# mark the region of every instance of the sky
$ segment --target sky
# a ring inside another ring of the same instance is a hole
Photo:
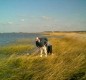
[[[86,31],[86,0],[0,0],[0,33],[11,32],[34,32],[51,31]]]

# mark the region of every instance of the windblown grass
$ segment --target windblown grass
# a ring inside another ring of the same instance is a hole
[[[55,33],[55,35],[58,34],[57,36],[64,35],[64,38],[49,38],[50,43],[53,45],[53,51],[54,55],[49,55],[48,57],[44,57],[44,55],[41,59],[39,56],[39,55],[22,55],[12,54],[11,52],[10,56],[0,61],[0,80],[86,80],[86,38],[84,37],[83,38],[83,34],[75,33],[69,33],[71,34],[66,33],[61,34]],[[24,49],[24,50],[28,50],[27,49],[28,46],[23,45],[22,47],[18,47],[14,46],[13,48],[15,48],[12,50],[10,49],[13,49],[8,47],[8,51],[10,50],[14,52],[15,50],[17,50],[15,51],[20,50],[19,52]],[[8,53],[2,53],[8,55],[10,52]],[[51,35],[52,37],[52,34]],[[54,34],[53,35],[54,37]],[[85,34],[86,35],[85,33],[84,36]]]
[[[2,47],[0,50],[0,54],[5,54],[9,55],[14,54],[21,54],[29,51],[32,47],[33,46],[25,45],[14,45],[10,46]]]
[[[20,39],[22,40],[17,40],[17,41],[11,44],[5,45],[7,46],[3,46],[1,47],[0,45],[0,54],[6,55],[19,54],[28,53],[30,49],[31,50],[34,46],[31,44],[31,41],[27,39]]]

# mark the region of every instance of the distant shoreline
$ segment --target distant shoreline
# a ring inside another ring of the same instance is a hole
[[[86,31],[43,31],[46,32],[86,32]]]
[[[20,34],[24,33],[22,34],[39,34],[47,32],[68,32],[66,33],[73,32],[86,32],[86,31],[43,31],[41,32],[0,32],[0,34],[7,33],[5,34],[9,33],[13,33],[16,34],[16,33]]]

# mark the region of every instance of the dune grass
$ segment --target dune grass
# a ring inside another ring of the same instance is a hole
[[[11,45],[13,46],[8,46],[0,48],[0,54],[4,54],[8,55],[15,54],[21,54],[29,51],[32,47],[33,46],[27,45]]]
[[[83,34],[75,33],[64,33],[58,34],[60,33],[55,33],[55,36],[59,36],[64,35],[64,37],[63,38],[49,37],[49,40],[50,42],[53,46],[53,51],[54,55],[48,55],[48,57],[42,56],[44,57],[40,58],[39,55],[34,55],[35,53],[31,55],[23,55],[13,54],[16,53],[22,54],[23,51],[24,53],[27,49],[29,50],[34,47],[31,47],[31,45],[27,45],[23,44],[15,46],[16,45],[3,48],[0,48],[0,54],[2,53],[6,55],[4,56],[3,56],[0,62],[0,80],[86,80],[86,37],[84,36],[83,38]],[[52,35],[50,32],[50,36],[54,36],[54,32]],[[7,57],[4,57],[8,55],[9,54],[11,54]],[[11,52],[8,51],[12,50],[11,51]]]
[[[34,46],[30,43],[33,43],[28,39],[22,39],[18,40],[15,42],[14,43],[3,46],[0,46],[0,54],[6,55],[19,54],[28,53],[30,49],[31,50]]]

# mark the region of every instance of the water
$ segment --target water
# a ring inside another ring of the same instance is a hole
[[[0,33],[0,45],[4,45],[15,42],[16,40],[23,39],[29,39],[27,38],[31,39],[35,39],[35,37],[40,36],[38,37],[42,36],[42,34],[34,33]]]
[[[18,40],[25,39],[30,39],[34,41],[35,37],[38,37],[36,36],[40,37],[44,37],[42,34],[38,33],[0,33],[0,46],[8,44],[13,43]],[[63,38],[65,36],[47,36],[49,39],[49,37],[52,38],[52,37],[57,38]]]

